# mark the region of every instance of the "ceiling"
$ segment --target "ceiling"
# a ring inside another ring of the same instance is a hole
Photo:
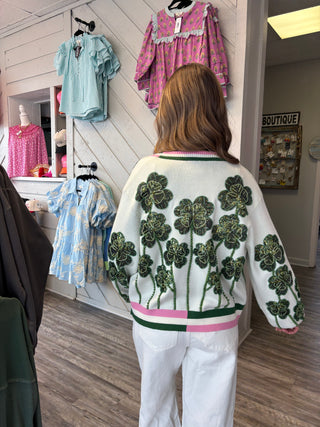
[[[73,3],[77,3],[77,0],[0,0],[0,36],[5,33],[9,32],[11,30],[34,20],[45,15],[65,7]]]
[[[272,28],[269,24],[268,29],[266,55],[266,66],[270,66],[294,62],[316,59],[320,59],[320,32],[307,35],[282,40]],[[268,16],[273,16],[315,6],[319,6],[319,0],[269,0]]]
[[[303,36],[282,40],[280,38],[268,24],[268,37],[266,53],[266,65],[270,66],[287,63],[316,59],[320,58],[320,32]],[[78,2],[75,0],[0,0],[0,36],[5,34],[40,17],[65,7]],[[314,6],[319,5],[319,0],[269,0],[269,4],[268,15],[272,16]]]

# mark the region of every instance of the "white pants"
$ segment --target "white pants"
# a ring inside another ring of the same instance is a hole
[[[183,405],[183,412],[182,427],[231,427],[233,423],[233,417],[235,402],[238,339],[238,327],[223,331],[205,333],[168,331],[156,330],[144,327],[133,321],[133,336],[141,370],[141,401],[139,427],[180,427],[176,396],[175,376],[182,364],[183,389],[182,393]]]

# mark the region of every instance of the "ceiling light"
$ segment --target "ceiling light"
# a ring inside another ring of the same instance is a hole
[[[320,32],[320,6],[316,6],[284,14],[271,17],[268,18],[268,22],[277,33],[281,39],[284,39],[299,36],[316,32]]]

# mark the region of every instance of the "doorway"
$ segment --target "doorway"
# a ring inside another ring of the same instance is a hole
[[[300,124],[302,128],[302,145],[300,167],[299,185],[297,189],[264,189],[263,194],[271,216],[279,233],[291,263],[307,267],[315,267],[318,244],[320,207],[320,163],[309,155],[309,144],[313,138],[320,135],[320,125],[319,121],[320,111],[320,83],[319,79],[320,67],[320,42],[319,33],[315,33],[286,39],[281,39],[273,29],[268,24],[263,112],[265,114],[284,113],[300,111]],[[301,9],[319,5],[318,0],[291,0],[287,1],[269,0],[268,15],[273,16]]]

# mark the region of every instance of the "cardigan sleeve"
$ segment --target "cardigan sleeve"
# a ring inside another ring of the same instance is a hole
[[[136,69],[136,73],[134,79],[137,83],[139,90],[149,89],[150,85],[150,72],[151,66],[155,58],[155,54],[156,50],[155,48],[155,44],[152,37],[153,29],[153,20],[151,20],[148,25],[145,33],[143,42],[141,50],[138,59]]]
[[[124,188],[113,226],[108,246],[109,268],[109,277],[122,298],[129,303],[129,284],[132,277],[136,275],[138,271],[140,238],[140,232],[141,210],[140,205],[135,199],[136,189],[134,186],[134,179],[131,175]]]
[[[248,268],[252,286],[258,303],[269,323],[273,326],[287,329],[292,328],[300,324],[304,318],[304,308],[300,296],[300,292],[296,278],[285,253],[282,243],[270,217],[263,198],[262,198],[257,205],[251,215],[250,222],[248,229],[247,251],[249,260]]]

